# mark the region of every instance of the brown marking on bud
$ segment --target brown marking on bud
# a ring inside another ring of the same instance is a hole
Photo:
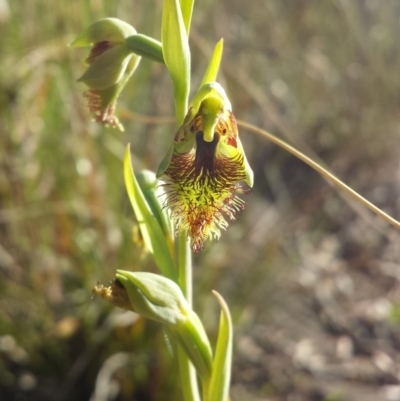
[[[87,64],[91,64],[94,59],[112,47],[116,45],[115,44],[108,41],[101,41],[103,42],[98,42],[94,45],[85,61]]]
[[[98,283],[96,285],[92,290],[93,294],[102,298],[107,302],[115,306],[117,306],[123,309],[129,310],[133,311],[126,289],[123,286],[119,281],[115,279],[110,284],[110,286],[104,286]]]

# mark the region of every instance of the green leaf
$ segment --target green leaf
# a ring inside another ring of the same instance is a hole
[[[212,372],[212,352],[210,344],[203,325],[197,315],[194,311],[190,311],[187,316],[188,318],[186,322],[177,326],[174,331],[177,335],[179,343],[185,351],[195,367],[198,373],[203,380],[209,380]]]
[[[130,146],[128,145],[126,149],[124,160],[124,175],[126,188],[136,217],[146,246],[153,257],[162,274],[176,282],[177,282],[177,273],[175,269],[174,263],[167,244],[166,239],[156,218],[152,213],[150,208],[144,196],[134,175],[131,163]]]
[[[148,36],[141,34],[137,34],[126,38],[125,42],[132,52],[144,57],[148,58],[153,61],[164,63],[164,59],[162,49],[162,43]]]
[[[216,351],[213,363],[211,380],[209,390],[209,401],[226,401],[228,398],[231,374],[232,353],[233,333],[232,323],[228,307],[222,296],[215,291],[213,293],[219,301],[221,308],[221,312],[219,332],[217,343]]]
[[[136,176],[139,185],[152,212],[156,218],[165,236],[168,240],[170,247],[172,247],[174,240],[174,229],[167,208],[163,207],[162,196],[165,192],[158,186],[159,182],[154,172],[147,170],[141,170]]]
[[[185,27],[186,28],[187,36],[189,36],[192,14],[193,12],[194,0],[180,0],[180,4],[183,18]]]
[[[217,77],[219,70],[221,60],[223,51],[223,39],[221,39],[216,45],[204,76],[200,85],[200,88],[205,84],[213,82],[217,80]]]
[[[181,345],[177,350],[177,355],[179,370],[178,372],[180,379],[184,401],[201,401],[201,399],[198,386],[196,370],[188,358],[186,352]]]
[[[190,51],[188,43],[188,38],[181,11],[179,0],[164,0],[163,6],[162,25],[162,47],[164,60],[173,82],[175,106],[178,125],[182,122],[185,116],[187,109],[187,101],[190,85]]]

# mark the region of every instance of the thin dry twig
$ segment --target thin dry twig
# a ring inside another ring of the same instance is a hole
[[[238,120],[238,125],[266,138],[275,144],[293,155],[308,165],[320,174],[327,180],[359,202],[390,224],[400,230],[400,222],[391,217],[376,206],[367,200],[317,163],[296,149],[280,139],[268,132],[259,128],[258,127],[246,122]]]

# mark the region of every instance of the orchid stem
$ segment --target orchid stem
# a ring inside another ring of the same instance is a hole
[[[178,236],[178,283],[190,307],[192,306],[192,256],[189,239],[186,231]],[[178,357],[182,387],[184,398],[185,401],[200,401],[199,389],[198,387],[196,371],[183,349],[179,346],[178,353]]]
[[[400,222],[391,217],[376,206],[363,197],[340,180],[317,163],[293,147],[270,133],[244,121],[237,121],[238,125],[264,137],[293,155],[308,165],[320,174],[327,180],[359,202],[383,219],[390,224],[400,230]]]
[[[186,299],[190,306],[192,306],[192,256],[189,242],[187,232],[181,233],[178,238],[178,266],[179,270],[178,277],[178,283]]]
[[[184,401],[200,401],[200,397],[198,387],[196,372],[194,367],[191,363],[182,347],[178,347],[177,354],[179,365],[179,374],[181,381],[182,385],[182,389]]]
[[[178,283],[190,307],[192,307],[192,255],[190,245],[188,238],[188,233],[185,231],[178,236]],[[196,371],[182,347],[178,348],[178,359],[183,395],[185,401],[201,401]],[[190,67],[189,74],[185,77],[188,81],[182,86],[188,90],[186,91],[176,87],[174,89],[175,110],[176,120],[179,127],[183,122],[188,109],[188,99],[190,83]],[[185,5],[186,19],[186,29],[188,30],[193,3],[187,0],[182,3]]]

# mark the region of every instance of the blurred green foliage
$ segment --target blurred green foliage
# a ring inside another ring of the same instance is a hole
[[[115,276],[115,269],[138,270],[155,268],[132,240],[133,217],[123,183],[122,159],[126,143],[131,142],[135,169],[148,168],[155,170],[165,153],[173,133],[172,85],[162,65],[143,61],[122,95],[117,112],[126,129],[124,133],[94,125],[86,109],[82,85],[75,82],[84,70],[81,61],[85,53],[67,47],[77,34],[94,21],[109,16],[124,19],[140,32],[160,39],[161,2],[92,0],[61,2],[46,0],[0,0],[0,400],[86,400],[90,399],[147,400],[180,399],[174,384],[174,367],[164,335],[157,325],[114,310],[98,299],[92,299],[91,289],[97,281],[106,282]],[[340,365],[342,376],[324,371],[325,376],[295,354],[306,337],[333,345],[320,353],[333,365],[341,357],[329,352],[343,336],[352,340],[355,360],[376,367],[376,355],[387,354],[394,365],[399,361],[399,330],[397,324],[388,324],[391,309],[396,322],[399,289],[399,235],[356,206],[345,202],[310,169],[259,138],[241,133],[242,142],[257,178],[246,209],[216,244],[209,244],[196,260],[195,307],[211,334],[215,334],[219,309],[209,291],[216,288],[228,301],[237,327],[233,399],[251,399],[250,393],[281,401],[294,394],[298,400],[327,400],[339,384],[349,400],[380,399],[387,386],[400,384],[394,367],[365,377],[350,374]],[[195,3],[191,42],[194,89],[200,81],[215,42],[224,36],[225,51],[220,80],[227,89],[237,118],[256,123],[281,136],[317,160],[321,159],[340,177],[393,216],[400,216],[399,152],[400,110],[400,3],[394,0],[283,1],[205,1]],[[251,358],[250,337],[260,353]]]

